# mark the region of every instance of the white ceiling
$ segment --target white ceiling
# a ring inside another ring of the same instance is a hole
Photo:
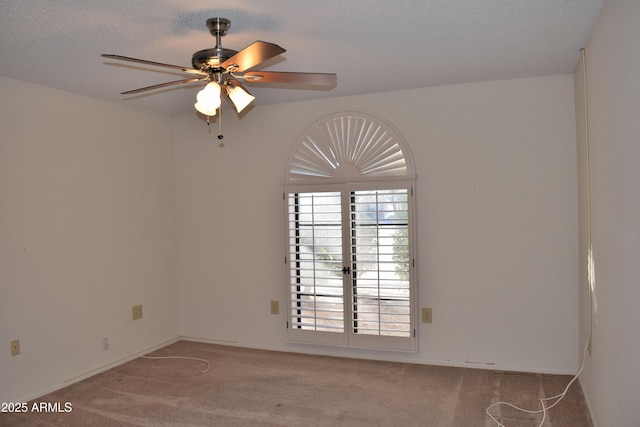
[[[119,92],[187,77],[151,67],[113,61],[100,57],[103,52],[190,67],[193,52],[213,47],[215,43],[204,22],[210,17],[224,17],[231,21],[230,33],[222,39],[222,47],[239,50],[258,39],[283,46],[287,52],[260,68],[275,71],[331,72],[338,74],[338,85],[330,91],[248,86],[260,105],[307,99],[482,81],[560,74],[573,72],[604,0],[314,0],[216,0],[0,0],[0,75],[33,83],[171,114],[192,111],[199,85],[182,86],[124,98]]]

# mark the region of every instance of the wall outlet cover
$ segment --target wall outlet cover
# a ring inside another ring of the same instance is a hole
[[[16,340],[12,340],[10,344],[11,344],[11,356],[16,356],[20,354],[20,342],[17,338]]]

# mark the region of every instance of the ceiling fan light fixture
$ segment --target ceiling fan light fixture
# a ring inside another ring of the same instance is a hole
[[[216,82],[211,82],[204,86],[206,87],[197,93],[197,101],[194,105],[197,111],[208,116],[214,116],[221,103],[220,94],[221,90],[220,85]]]
[[[227,94],[235,107],[239,114],[243,110],[256,98],[240,86],[231,86],[227,88]]]

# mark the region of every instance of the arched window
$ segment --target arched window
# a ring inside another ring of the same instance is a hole
[[[324,117],[308,127],[290,156],[286,171],[285,197],[288,285],[288,340],[293,341],[370,348],[416,351],[416,295],[414,227],[414,170],[410,152],[397,131],[380,119],[360,112],[341,112]]]

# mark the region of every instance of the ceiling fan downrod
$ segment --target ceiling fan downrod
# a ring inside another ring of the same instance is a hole
[[[228,30],[230,27],[230,22],[228,19],[216,17],[217,18],[211,18],[206,21],[206,24],[209,29],[211,34],[216,38],[216,48],[221,48],[221,37],[227,34]]]
[[[223,48],[221,44],[221,38],[226,35],[230,26],[230,20],[223,18],[210,18],[205,22],[211,34],[216,40],[216,45],[214,48],[201,50],[192,54],[192,64],[195,69],[210,73],[221,72],[225,70],[220,65],[238,52],[232,49]]]

